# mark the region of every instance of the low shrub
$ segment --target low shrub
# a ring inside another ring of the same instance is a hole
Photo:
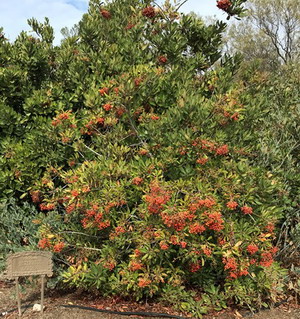
[[[38,241],[38,229],[37,225],[33,223],[33,220],[38,213],[34,206],[26,202],[20,205],[13,199],[9,199],[0,201],[0,230],[1,228],[0,237],[0,272],[5,269],[7,254],[25,250],[36,249]]]

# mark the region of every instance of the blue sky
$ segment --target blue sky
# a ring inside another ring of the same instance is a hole
[[[7,38],[14,40],[17,35],[23,30],[29,30],[26,19],[34,17],[40,21],[44,21],[44,17],[48,17],[50,20],[50,24],[54,27],[56,39],[54,43],[58,44],[61,38],[60,30],[66,26],[70,28],[81,19],[82,14],[86,12],[88,4],[88,0],[0,0],[0,26],[4,28],[4,32]],[[184,12],[188,12],[193,11],[202,16],[211,16],[215,15],[219,18],[225,17],[220,10],[216,9],[216,0],[188,0],[188,2],[183,5],[181,10]]]

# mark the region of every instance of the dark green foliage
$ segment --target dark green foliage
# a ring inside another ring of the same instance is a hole
[[[34,206],[26,202],[19,206],[14,198],[0,201],[0,271],[4,270],[7,254],[25,250],[35,249],[38,241],[38,229],[37,225],[33,223],[34,218],[36,218],[38,213]]]

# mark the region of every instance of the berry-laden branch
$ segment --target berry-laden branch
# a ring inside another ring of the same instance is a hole
[[[222,10],[228,14],[227,19],[228,20],[233,16],[237,17],[236,18],[236,19],[240,19],[243,15],[246,10],[245,10],[242,5],[248,0],[217,0],[217,7]]]

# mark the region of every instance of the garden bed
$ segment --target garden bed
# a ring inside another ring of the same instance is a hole
[[[158,304],[150,304],[136,303],[114,298],[97,298],[81,292],[67,292],[48,290],[45,294],[45,306],[44,319],[69,319],[74,318],[105,319],[144,318],[141,316],[128,316],[95,312],[82,309],[77,309],[65,308],[60,305],[76,305],[114,311],[127,312],[150,312],[163,313],[178,316],[183,315],[171,309]],[[204,316],[205,319],[231,319],[242,318],[265,319],[300,319],[300,307],[291,302],[283,304],[279,307],[271,310],[265,310],[255,314],[251,314],[248,310],[240,311],[232,309]],[[16,308],[15,295],[15,287],[13,282],[8,282],[0,281],[0,312]],[[40,293],[38,285],[29,285],[22,291],[22,306],[27,306],[40,302]],[[39,318],[39,313],[32,312],[32,307],[22,309],[23,312],[22,319]],[[17,310],[2,317],[8,319],[17,318]],[[164,317],[148,317],[159,319]]]

